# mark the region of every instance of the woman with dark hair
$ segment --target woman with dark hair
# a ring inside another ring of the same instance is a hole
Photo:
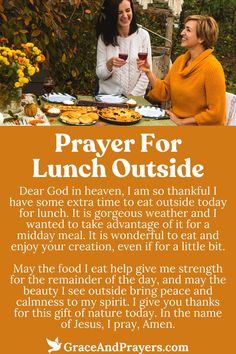
[[[106,94],[119,94],[141,96],[145,94],[148,84],[148,80],[145,74],[138,69],[137,64],[138,52],[147,52],[148,61],[151,62],[151,51],[150,38],[148,32],[143,29],[138,27],[135,16],[133,0],[105,0],[97,27],[98,44],[97,45],[97,61],[96,72],[99,79],[99,93]]]
[[[176,59],[164,80],[160,80],[151,72],[149,64],[143,61],[139,61],[138,66],[148,77],[153,88],[149,93],[149,96],[160,101],[166,101],[171,100],[171,109],[167,112],[172,120],[178,125],[225,125],[226,109],[226,92],[224,71],[220,63],[213,54],[213,47],[217,40],[219,31],[216,21],[211,16],[195,15],[186,17],[184,28],[181,33],[181,46],[187,50],[185,54],[181,55]]]

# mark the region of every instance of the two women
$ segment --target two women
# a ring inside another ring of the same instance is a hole
[[[97,63],[96,72],[99,79],[99,93],[108,94],[120,94],[138,96],[144,96],[148,85],[148,79],[144,73],[138,69],[137,60],[139,52],[146,52],[148,60],[151,64],[151,51],[150,38],[148,32],[143,29],[138,27],[135,16],[134,7],[132,0],[104,0],[103,8],[97,28],[98,41],[97,50]]]
[[[167,112],[172,120],[178,125],[224,125],[226,113],[226,92],[224,72],[221,65],[213,54],[213,47],[217,40],[219,31],[217,23],[212,17],[199,15],[186,17],[184,29],[181,33],[181,46],[187,50],[184,54],[177,58],[164,80],[159,80],[151,70],[151,53],[149,36],[147,32],[137,27],[132,0],[105,0],[103,10],[103,17],[98,27],[97,72],[99,79],[99,89],[100,93],[133,95],[138,96],[144,96],[149,79],[152,89],[149,93],[150,97],[159,101],[171,101],[172,108]],[[148,46],[148,59],[138,59],[138,52],[145,51],[144,46]],[[127,60],[118,57],[122,52],[128,54]]]

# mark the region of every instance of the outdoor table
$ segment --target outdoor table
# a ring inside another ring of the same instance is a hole
[[[169,119],[159,119],[149,118],[143,117],[140,121],[134,124],[134,126],[175,126],[175,124]],[[151,104],[144,98],[139,96],[131,96],[128,98],[133,98],[137,103],[138,106],[146,106]],[[68,125],[62,122],[61,122],[59,118],[54,118],[48,117],[51,124],[52,125],[56,125],[65,126]],[[89,101],[94,102],[94,97],[90,96],[77,96],[79,102],[80,101]],[[102,121],[100,119],[96,122],[95,126],[105,126],[109,125],[109,126],[113,125],[114,126],[116,124]]]
[[[142,119],[136,123],[118,123],[122,126],[126,125],[143,126],[175,126],[175,124],[169,119],[156,119],[152,117],[142,117]],[[47,116],[48,120],[51,126],[69,126],[70,124],[63,123],[60,119],[58,115],[58,117],[51,117]],[[138,96],[129,96],[131,97],[128,97],[133,99],[137,102],[137,106],[149,106],[150,104],[145,98]],[[98,126],[112,126],[117,125],[117,123],[110,122],[101,120],[102,119],[98,119],[98,121],[93,125]],[[92,102],[90,103],[95,102],[95,98],[92,96],[84,96],[80,95],[78,96],[77,97],[78,101],[83,101]],[[9,122],[13,122],[5,125],[27,125],[29,124],[24,124],[24,119],[19,119],[17,123],[17,119]],[[41,103],[40,107],[41,111],[43,108],[43,104],[47,102],[41,99]],[[21,116],[21,118],[25,118],[23,117]],[[40,104],[40,99],[39,102]]]

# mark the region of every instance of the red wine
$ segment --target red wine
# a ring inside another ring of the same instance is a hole
[[[44,89],[48,94],[52,92],[54,87],[55,86],[51,83],[44,83],[43,85]]]
[[[127,60],[128,56],[128,54],[120,53],[119,56],[120,59]]]
[[[139,59],[142,60],[146,60],[147,59],[147,55],[149,55],[145,52],[139,52],[138,55]]]

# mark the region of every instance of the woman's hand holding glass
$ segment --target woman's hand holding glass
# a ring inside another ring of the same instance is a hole
[[[148,59],[137,59],[137,65],[139,70],[145,73],[149,73],[151,69],[150,70],[150,65],[147,60]]]
[[[147,60],[146,59],[144,60],[137,59],[137,65],[140,72],[144,72],[147,76],[152,87],[154,87],[155,83],[157,79],[156,75],[151,71],[151,67]]]
[[[124,59],[124,56],[125,54],[123,53],[119,54],[121,57],[113,57],[108,60],[106,66],[107,64],[107,69],[110,71],[112,71],[113,67],[119,68],[126,64],[127,62],[128,55],[126,54],[127,58],[125,59],[127,60],[123,59],[122,60],[122,55],[123,57]]]
[[[143,44],[140,48],[139,47],[138,54],[137,65],[139,70],[143,72],[148,73],[150,70],[150,66],[147,60],[148,56],[148,50],[147,46]]]

